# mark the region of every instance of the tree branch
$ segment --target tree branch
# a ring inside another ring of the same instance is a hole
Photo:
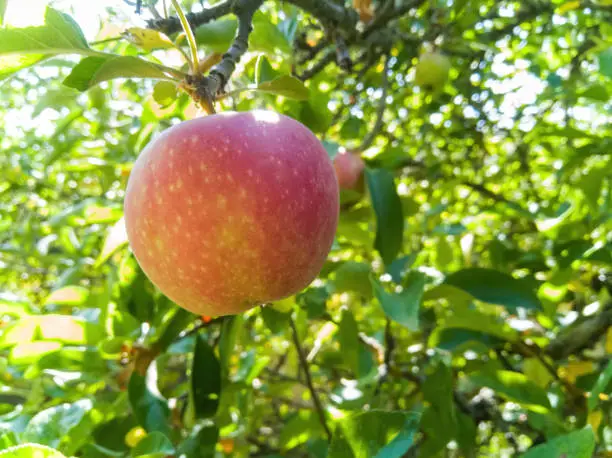
[[[227,0],[197,13],[190,13],[186,14],[187,20],[194,31],[198,27],[202,25],[224,16],[230,13],[232,9],[232,0]],[[148,21],[147,24],[148,28],[161,31],[169,35],[178,32],[182,30],[180,21],[178,17],[174,16],[164,19],[153,19]]]
[[[307,385],[312,397],[318,416],[328,438],[330,443],[332,439],[332,433],[327,423],[325,412],[314,386],[310,370],[303,347],[300,342],[294,319],[291,316],[290,322],[292,333],[292,338],[297,351],[300,364],[305,374]]]

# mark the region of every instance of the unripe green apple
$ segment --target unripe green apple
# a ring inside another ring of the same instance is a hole
[[[216,316],[240,313],[258,305],[291,296],[306,287],[320,271],[330,250],[337,226],[339,207],[339,190],[332,163],[320,141],[305,126],[287,116],[265,111],[216,114],[183,122],[168,129],[146,147],[135,163],[128,182],[125,199],[125,222],[130,245],[143,271],[162,293],[184,308],[200,315]]]
[[[450,60],[444,55],[438,52],[426,52],[420,56],[419,61],[416,66],[415,77],[415,83],[424,89],[429,90],[438,90],[444,87],[448,79],[451,66]]]

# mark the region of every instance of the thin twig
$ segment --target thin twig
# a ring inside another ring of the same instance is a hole
[[[291,316],[290,321],[293,341],[297,351],[300,364],[304,372],[308,388],[310,392],[321,423],[330,442],[332,439],[332,433],[327,423],[325,412],[314,386],[308,363],[306,359],[306,355],[300,341],[294,319]]]
[[[198,27],[228,14],[231,12],[232,4],[232,0],[228,0],[217,4],[212,7],[198,13],[190,13],[186,14],[187,21],[188,21],[192,28],[196,29]],[[161,31],[169,35],[179,32],[182,28],[179,18],[175,16],[160,20],[150,20],[147,24],[148,28]]]
[[[298,77],[300,80],[305,81],[315,76],[331,63],[335,60],[336,56],[335,50],[328,50],[319,61],[314,64],[313,66],[306,70],[300,75]]]

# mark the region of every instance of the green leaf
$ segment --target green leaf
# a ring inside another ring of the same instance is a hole
[[[581,91],[577,94],[579,97],[583,97],[598,101],[606,102],[611,98],[605,86],[600,84],[594,84],[585,89]]]
[[[0,457],[5,458],[66,458],[63,454],[56,450],[47,446],[38,444],[23,444],[0,451]]]
[[[207,48],[214,52],[223,53],[229,48],[236,34],[238,24],[236,18],[229,18],[227,19],[222,19],[202,25],[195,30],[195,37],[198,44]]]
[[[485,386],[490,388],[503,397],[536,411],[543,411],[542,407],[548,409],[550,406],[546,391],[531,381],[523,374],[511,371],[502,370],[496,371],[483,371],[470,373],[468,377],[471,382],[479,386]]]
[[[568,434],[556,437],[545,443],[537,446],[531,449],[526,453],[522,455],[522,458],[549,458],[554,457],[581,458],[592,458],[595,447],[595,436],[591,428],[588,427],[583,429],[572,432]]]
[[[62,437],[68,434],[71,429],[76,428],[86,415],[93,407],[92,401],[84,399],[71,404],[64,404],[49,408],[40,412],[33,417],[28,424],[22,436],[22,440],[26,442],[32,442],[53,447],[59,447]]]
[[[503,340],[512,342],[518,339],[518,332],[513,329],[496,315],[487,314],[475,309],[461,308],[455,308],[452,313],[442,319],[438,325],[436,332],[432,335],[432,339],[430,345],[435,346],[438,333],[446,329],[461,329],[474,331],[499,338]]]
[[[418,430],[418,421],[416,416],[411,416],[406,419],[404,426],[398,434],[397,434],[391,442],[378,451],[374,458],[401,458],[410,448],[413,444],[415,434]]]
[[[380,254],[385,264],[390,265],[402,248],[404,224],[401,201],[397,193],[396,187],[393,175],[390,171],[382,169],[372,169],[366,168],[366,176],[373,207],[376,215],[376,237],[374,247]]]
[[[214,416],[218,408],[221,389],[221,370],[219,362],[212,349],[205,340],[203,336],[197,335],[192,367],[190,387],[191,399],[193,403],[193,410],[196,419],[207,418]]]
[[[166,73],[153,63],[139,58],[135,56],[126,56],[104,55],[87,57],[80,61],[64,81],[65,85],[81,91],[85,91],[90,88],[101,82],[121,78],[139,78],[168,79]]]
[[[71,17],[52,8],[48,7],[45,14],[45,24],[42,26],[22,28],[6,28],[0,29],[0,81],[17,71],[35,64],[48,57],[60,54],[91,54],[95,52],[88,48],[87,42],[81,30]]]
[[[240,333],[243,329],[244,319],[243,315],[235,315],[226,318],[223,322],[221,329],[221,336],[219,342],[219,360],[224,380],[227,376],[227,372],[229,365],[230,358],[235,352],[236,343],[239,339]]]
[[[278,72],[272,67],[268,59],[265,55],[260,55],[256,61],[255,74],[255,84],[258,85],[265,82],[271,81],[279,76]]]
[[[357,322],[349,309],[343,309],[341,315],[341,319],[339,325],[338,339],[339,337],[340,350],[346,362],[351,370],[358,376],[360,372],[359,339]]]
[[[131,451],[131,456],[135,458],[139,457],[160,458],[166,456],[173,455],[175,451],[173,444],[165,435],[159,432],[151,432],[141,440]]]
[[[100,266],[110,258],[117,251],[128,244],[127,234],[125,226],[125,222],[122,216],[115,224],[108,229],[102,248],[94,265],[96,268]]]
[[[128,395],[130,404],[136,417],[143,428],[149,432],[158,431],[167,436],[171,434],[169,423],[170,415],[170,411],[167,402],[160,393],[157,384],[157,366],[154,360],[153,363],[149,366],[146,377],[141,375],[135,371],[131,375],[128,387]]]
[[[411,331],[417,331],[419,328],[419,311],[425,285],[426,277],[423,273],[417,272],[412,272],[407,282],[408,286],[400,293],[388,293],[374,276],[370,276],[370,280],[374,291],[375,296],[381,305],[386,316],[397,322]]]
[[[276,55],[289,56],[292,52],[292,48],[291,44],[286,37],[278,27],[270,21],[267,14],[257,10],[252,20],[253,30],[249,38],[249,47],[251,50],[264,52],[272,56]]]
[[[612,361],[610,361],[603,372],[600,373],[596,381],[591,390],[590,394],[588,398],[588,406],[590,412],[598,405],[599,401],[599,395],[604,392],[609,383],[612,378]]]
[[[10,431],[6,433],[1,435],[0,436],[0,452],[7,449],[11,447],[13,447],[19,444],[19,441],[17,436],[14,432]]]
[[[463,290],[470,294],[476,299],[485,302],[503,306],[511,312],[516,312],[518,308],[534,309],[541,310],[542,306],[537,296],[528,284],[521,280],[516,279],[509,275],[492,269],[478,268],[469,268],[453,273],[446,278],[444,283],[454,286]]]
[[[269,93],[294,99],[299,100],[307,100],[309,97],[309,91],[299,79],[289,75],[282,75],[271,80],[263,82],[257,86],[257,90],[261,92]]]
[[[599,62],[599,69],[602,74],[612,79],[612,46],[600,53],[598,58]]]
[[[379,458],[401,456],[396,454],[405,444],[411,435],[412,425],[408,426],[409,414],[403,412],[374,410],[355,414],[341,421],[339,426],[341,433],[337,429],[332,442],[329,458],[344,458],[348,457],[361,458],[368,458],[375,457]],[[402,435],[396,442],[398,435]]]
[[[584,174],[582,178],[579,180],[578,185],[584,194],[591,211],[596,211],[599,209],[598,200],[601,193],[604,180],[610,172],[607,167],[594,167]]]
[[[353,261],[347,261],[336,270],[333,275],[333,285],[335,293],[354,292],[367,299],[372,298],[372,288],[369,280],[371,272],[371,268],[369,264]]]
[[[328,154],[330,159],[333,161],[336,156],[338,153],[340,146],[338,143],[332,141],[324,140],[323,139],[322,143]]]
[[[200,424],[193,428],[187,438],[181,441],[177,448],[176,456],[186,456],[189,458],[215,458],[215,447],[218,440],[219,432],[218,428],[213,425],[204,425]]]
[[[45,305],[52,304],[60,305],[79,306],[83,305],[86,303],[89,296],[89,289],[79,286],[67,286],[62,288],[55,290],[45,299],[44,303]]]

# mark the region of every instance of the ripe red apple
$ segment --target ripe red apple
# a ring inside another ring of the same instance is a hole
[[[333,163],[341,194],[341,200],[343,204],[353,203],[361,199],[365,190],[365,181],[364,174],[365,164],[358,152],[348,151],[340,152],[335,156]]]
[[[339,190],[332,163],[320,141],[303,125],[289,117],[266,111],[220,113],[183,122],[168,129],[146,147],[135,162],[127,186],[125,201],[125,220],[129,243],[143,271],[161,292],[184,308],[200,315],[216,316],[240,313],[263,303],[279,300],[299,292],[313,280],[322,268],[331,247],[337,226],[339,207]]]

